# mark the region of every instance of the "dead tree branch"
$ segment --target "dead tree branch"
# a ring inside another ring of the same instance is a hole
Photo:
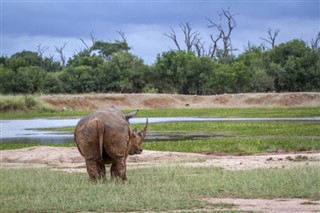
[[[178,50],[181,51],[181,49],[179,43],[177,39],[176,34],[172,27],[170,27],[171,31],[171,32],[163,34],[172,40],[175,44]]]
[[[275,46],[275,42],[278,35],[280,31],[281,30],[277,28],[273,33],[271,28],[269,28],[267,32],[268,33],[268,37],[266,38],[260,37],[258,37],[262,40],[270,44],[271,44],[272,50]]]
[[[120,36],[121,36],[122,40],[122,42],[127,43],[127,36],[126,38],[125,33],[120,30],[118,31],[117,31]]]
[[[213,48],[211,52],[215,53],[217,49],[217,42],[221,39],[222,39],[223,45],[223,57],[227,57],[233,50],[232,46],[231,37],[232,32],[237,25],[236,24],[235,18],[236,14],[232,14],[230,11],[230,8],[226,9],[228,10],[222,9],[223,10],[217,12],[219,16],[219,22],[215,22],[212,20],[208,18],[207,19],[209,22],[208,28],[214,28],[219,31],[219,35],[216,40],[211,35],[211,39],[213,43],[212,48]],[[223,22],[222,24],[223,19],[226,19],[227,23],[227,28],[223,26]]]
[[[58,48],[56,45],[55,48],[56,52],[58,53],[63,67],[65,67],[66,63],[66,57],[63,52],[63,50],[66,46],[66,43],[64,43],[62,47]]]
[[[192,47],[194,46],[197,39],[198,39],[199,33],[198,31],[193,31],[192,28],[188,22],[184,23],[181,23],[180,26],[181,29],[184,34],[186,47],[187,47],[187,52],[192,51]]]
[[[40,42],[37,47],[37,51],[40,57],[42,58],[45,51],[46,51],[50,48],[47,46],[42,47],[41,43]]]
[[[311,43],[311,48],[313,51],[317,51],[315,50],[319,49],[320,45],[319,46],[320,40],[320,31],[315,39],[312,38]]]

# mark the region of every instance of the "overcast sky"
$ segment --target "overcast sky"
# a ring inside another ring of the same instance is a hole
[[[9,56],[23,50],[37,51],[38,44],[49,47],[45,54],[52,55],[58,60],[54,47],[60,47],[66,43],[65,54],[69,57],[85,47],[79,38],[83,39],[91,45],[90,35],[91,31],[97,40],[112,41],[121,39],[117,32],[120,30],[125,33],[132,53],[143,59],[148,64],[154,64],[157,54],[175,48],[174,43],[163,34],[169,32],[171,27],[180,35],[179,24],[188,22],[194,30],[198,30],[204,42],[209,46],[209,34],[217,35],[216,31],[207,27],[208,23],[207,18],[217,22],[219,19],[217,14],[218,10],[230,8],[231,13],[236,14],[235,18],[237,26],[231,36],[233,47],[239,50],[234,53],[239,54],[249,41],[253,44],[260,45],[263,41],[258,37],[267,37],[267,30],[280,28],[280,32],[277,38],[277,43],[285,42],[297,38],[310,43],[311,39],[315,38],[320,29],[320,0],[314,0],[285,0],[248,0],[242,1],[186,0],[152,0],[148,1],[122,0],[115,1],[107,0],[90,1],[62,0],[1,0],[1,55]],[[183,40],[181,36],[181,45]]]

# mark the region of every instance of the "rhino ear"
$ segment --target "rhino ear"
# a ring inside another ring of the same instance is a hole
[[[134,112],[132,112],[129,114],[125,115],[125,118],[128,122],[129,120],[129,119],[133,118],[138,111],[138,110]]]

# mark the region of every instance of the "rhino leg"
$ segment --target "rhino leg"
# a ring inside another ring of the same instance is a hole
[[[106,178],[105,177],[106,172],[105,165],[97,161],[91,160],[86,160],[86,163],[87,171],[91,180],[96,181],[98,179]]]
[[[112,180],[118,180],[116,179],[121,178],[123,182],[127,180],[126,173],[126,158],[119,158],[121,159],[117,159],[114,163],[112,163],[110,171]]]

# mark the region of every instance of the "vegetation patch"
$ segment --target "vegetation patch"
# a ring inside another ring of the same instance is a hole
[[[25,113],[30,111],[45,112],[52,112],[53,110],[51,107],[36,99],[35,96],[29,95],[13,95],[9,96],[7,95],[5,96],[1,95],[0,98],[0,112],[3,113],[21,111]]]
[[[142,147],[147,150],[170,151],[182,152],[209,153],[218,153],[241,154],[250,154],[268,152],[274,152],[278,150],[283,150],[288,152],[301,151],[311,151],[320,150],[320,145],[319,140],[292,139],[287,139],[267,138],[263,139],[255,138],[234,138],[228,139],[220,139],[198,140],[169,141],[157,142],[153,142],[143,143]]]

